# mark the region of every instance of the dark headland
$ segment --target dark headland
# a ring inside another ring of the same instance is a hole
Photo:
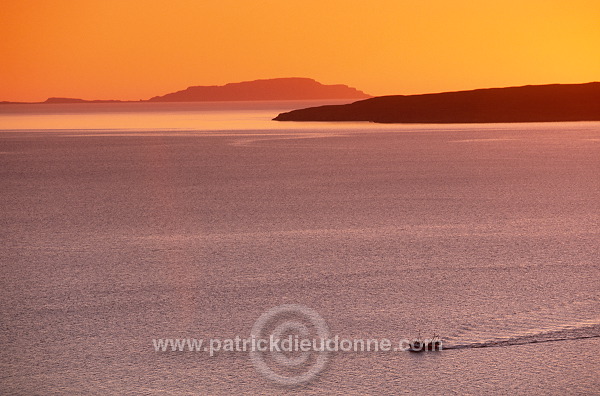
[[[279,114],[274,120],[283,121],[368,121],[380,123],[484,123],[582,121],[600,121],[600,81],[582,84],[566,84],[534,85],[518,87],[479,89],[475,90],[415,95],[400,95],[376,97],[344,105],[331,105],[301,109]]]
[[[354,88],[339,84],[335,85],[325,85],[309,78],[294,78],[278,78],[232,83],[220,86],[191,86],[184,90],[153,97],[147,100],[142,100],[134,102],[198,102],[221,101],[266,101],[289,100],[315,100],[346,99],[355,100],[373,97]],[[88,100],[73,98],[50,98],[40,104],[112,103],[132,101],[106,100]],[[0,104],[27,104],[23,102],[0,102]]]

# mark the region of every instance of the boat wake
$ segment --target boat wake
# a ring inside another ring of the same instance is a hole
[[[491,316],[482,318],[473,324],[468,324],[461,327],[456,333],[444,338],[443,349],[454,349],[475,348],[509,346],[558,341],[594,338],[600,338],[600,317],[598,308],[599,304],[598,299],[592,298],[551,307],[539,308],[524,312],[518,312],[497,316]]]
[[[585,327],[563,330],[511,337],[506,339],[493,339],[485,341],[455,342],[450,341],[443,344],[443,350],[452,349],[479,348],[509,346],[549,342],[595,338],[600,338],[600,325],[594,325]]]

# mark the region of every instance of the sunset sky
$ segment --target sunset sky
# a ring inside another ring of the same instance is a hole
[[[3,0],[0,4],[0,100],[23,101],[41,101],[50,96],[137,100],[186,88],[191,85],[215,85],[262,78],[283,77],[310,77],[327,84],[341,83],[350,85],[374,95],[419,93],[501,86],[552,83],[576,83],[600,80],[600,1],[592,0],[404,1],[400,0],[378,1],[283,0],[271,1],[220,0],[176,1],[120,0],[53,1]]]

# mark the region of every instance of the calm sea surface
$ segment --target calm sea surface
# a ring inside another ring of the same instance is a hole
[[[434,125],[380,125],[365,123],[280,123],[269,120],[278,113],[310,103],[192,104],[0,105],[0,394],[357,394],[600,394],[600,122],[512,124]],[[254,323],[266,310],[284,304],[300,304],[316,311],[339,337],[397,340],[440,333],[446,349],[439,352],[364,352],[331,354],[322,374],[301,387],[281,387],[257,372],[247,353],[155,352],[152,339],[248,337]]]

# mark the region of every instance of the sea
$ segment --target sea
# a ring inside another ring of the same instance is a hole
[[[490,394],[577,395],[600,394],[600,122],[479,124],[378,124],[363,122],[272,122],[277,113],[322,102],[140,103],[0,105],[0,394],[5,395],[282,395],[486,395]],[[271,334],[348,340],[375,340],[371,350],[342,350],[348,343],[323,351],[234,350],[227,341]],[[405,339],[441,338],[442,351],[411,352],[399,347]],[[186,348],[202,339],[205,347]]]

